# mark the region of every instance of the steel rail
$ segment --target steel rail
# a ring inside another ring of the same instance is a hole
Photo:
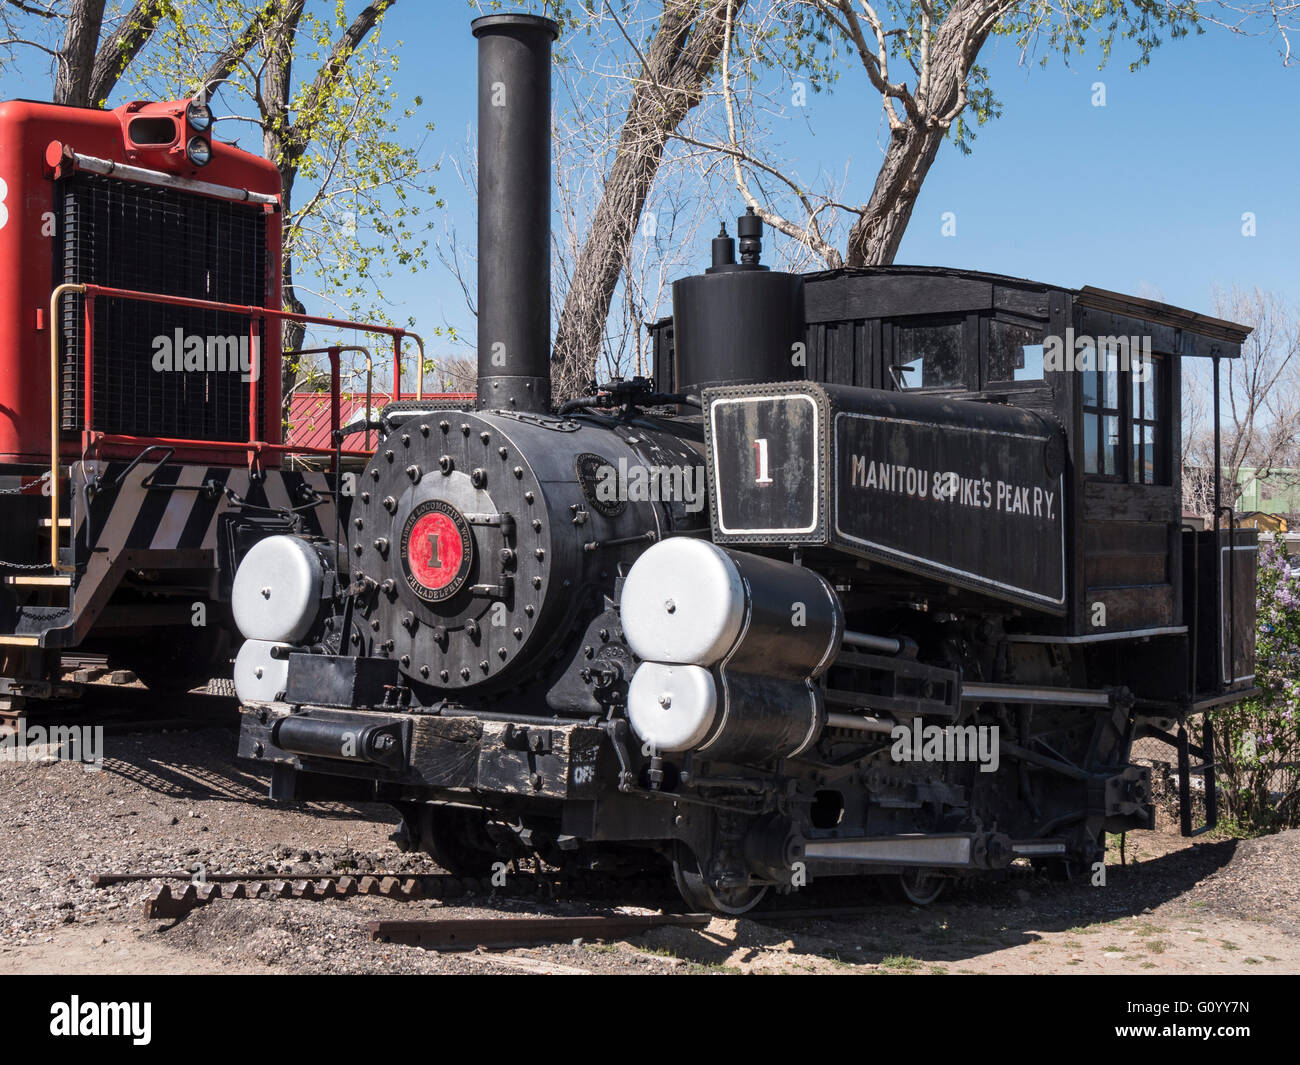
[[[365,356],[366,368],[366,399],[367,425],[365,433],[365,448],[370,449],[370,438],[369,413],[373,406],[373,358],[368,348],[358,345],[332,345],[316,348],[282,351],[282,356],[299,356],[325,354],[329,356],[331,373],[331,401],[330,406],[331,426],[331,444],[334,445],[334,437],[341,428],[341,413],[340,409],[341,391],[341,368],[340,357],[343,352],[361,353]]]

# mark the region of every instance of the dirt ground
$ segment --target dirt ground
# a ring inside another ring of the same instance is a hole
[[[706,930],[660,929],[626,942],[574,944],[500,952],[444,953],[368,942],[364,923],[373,918],[593,912],[582,905],[483,900],[467,905],[360,898],[322,902],[291,900],[217,901],[177,921],[145,920],[142,900],[159,886],[155,881],[95,889],[89,879],[96,872],[192,869],[199,862],[210,872],[274,872],[296,877],[339,871],[436,871],[423,857],[401,854],[387,838],[397,821],[389,807],[270,803],[265,778],[234,759],[234,729],[214,727],[200,731],[108,735],[102,771],[90,772],[74,762],[0,762],[0,973],[298,973],[858,973],[1300,973],[1300,831],[1254,840],[1185,841],[1166,817],[1156,832],[1129,834],[1124,866],[1115,848],[1104,888],[1018,880],[966,888],[924,910],[886,902],[872,890],[863,893],[869,915],[826,919],[714,920]]]

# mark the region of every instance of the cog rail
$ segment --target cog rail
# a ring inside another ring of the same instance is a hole
[[[187,872],[98,873],[91,878],[93,887],[104,888],[125,883],[157,881],[185,881],[184,887],[164,882],[144,904],[146,919],[176,919],[220,899],[299,899],[313,901],[350,898],[363,895],[394,899],[399,901],[521,899],[662,903],[671,894],[666,885],[656,880],[632,880],[604,877],[568,877],[530,873],[510,873],[504,885],[493,884],[491,877],[477,878],[438,874],[318,874],[305,877],[249,873],[207,873],[201,879]]]

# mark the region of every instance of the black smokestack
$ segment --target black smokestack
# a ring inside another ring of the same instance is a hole
[[[560,32],[556,23],[543,17],[504,13],[474,19],[471,30],[479,41],[478,368],[478,408],[544,411],[550,407],[550,325],[551,47]]]

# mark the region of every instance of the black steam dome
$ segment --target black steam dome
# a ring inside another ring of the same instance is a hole
[[[804,350],[805,327],[804,282],[798,275],[772,271],[761,264],[763,222],[751,208],[736,220],[740,254],[737,262],[736,244],[724,227],[712,241],[712,264],[704,273],[679,280],[673,284],[673,319],[675,334],[675,380],[679,391],[692,392],[707,385],[804,379],[806,373]]]

